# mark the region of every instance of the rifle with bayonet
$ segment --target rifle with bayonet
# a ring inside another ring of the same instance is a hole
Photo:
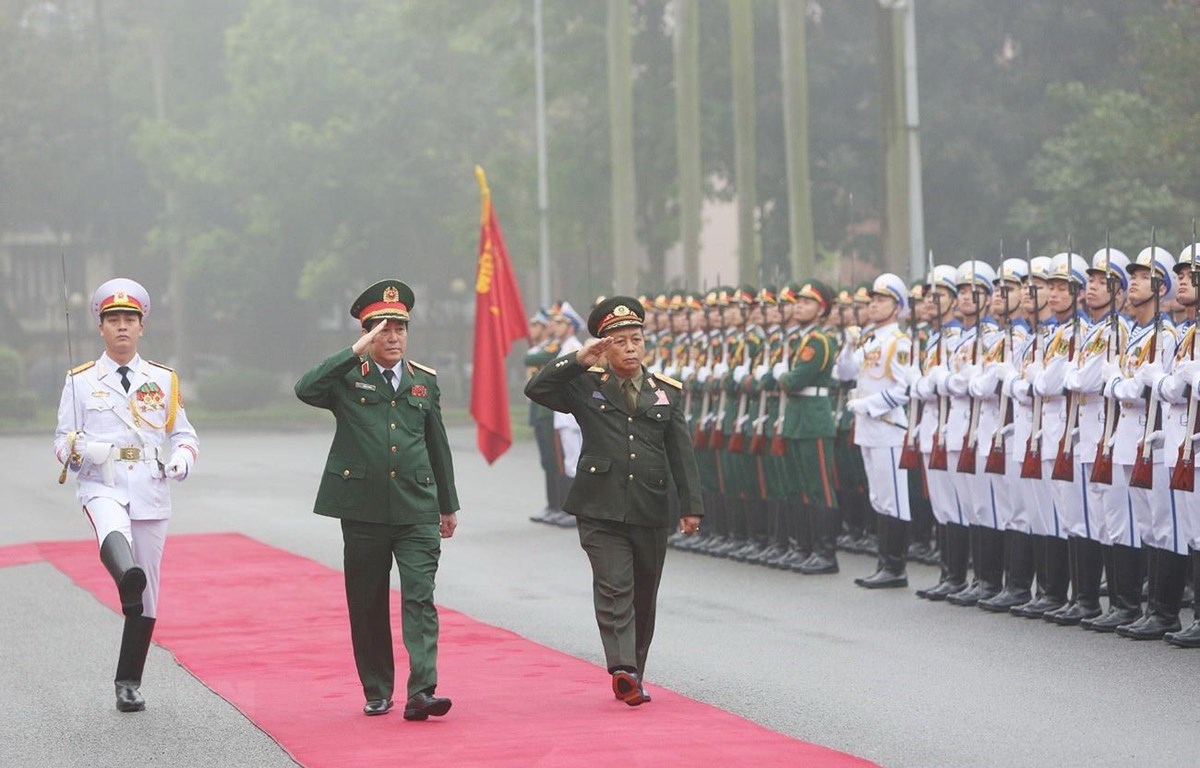
[[[1002,383],[998,381],[997,386],[999,400],[997,425],[990,442],[989,452],[985,460],[985,473],[1002,475],[1007,473],[1006,431],[1013,422],[1014,414],[1013,404]],[[1003,241],[1001,241],[1001,255],[999,287],[1003,306],[1004,338],[1000,349],[999,360],[1007,362],[1015,361],[1016,355],[1012,323],[1011,290],[1004,274]]]
[[[976,433],[978,428],[983,398],[969,396],[969,417],[968,428],[963,437],[963,441],[956,469],[959,473],[975,474],[977,465],[977,444]],[[971,352],[971,366],[978,366],[983,356],[984,334],[983,320],[984,316],[984,308],[980,300],[981,291],[976,278],[976,260],[971,260],[971,273],[972,299],[976,309],[975,322],[975,336]]]
[[[1130,478],[1130,487],[1151,489],[1153,485],[1153,433],[1161,429],[1161,410],[1157,388],[1147,387],[1145,392],[1146,406],[1143,436],[1140,440]],[[1155,258],[1157,253],[1155,228],[1152,228],[1150,263],[1151,277],[1150,285],[1153,299],[1154,324],[1146,363],[1156,362],[1158,341],[1162,328],[1160,293],[1162,279],[1158,274]]]
[[[898,464],[899,469],[916,470],[920,468],[920,457],[918,425],[920,418],[920,400],[913,395],[910,387],[907,411],[907,426],[901,453]],[[913,360],[919,371],[923,356],[921,352],[917,319],[916,306],[910,310],[909,324],[910,338]],[[932,283],[932,274],[926,282]]]
[[[1032,398],[1033,402],[1030,435],[1027,439],[1026,451],[1022,463],[1020,477],[1027,479],[1042,479],[1041,442],[1043,403],[1042,397],[1034,392]],[[1038,351],[1042,342],[1040,328],[1040,306],[1038,296],[1038,287],[1033,279],[1032,267],[1030,270],[1030,284],[1029,289],[1033,305],[1033,316],[1031,320],[1032,338],[1030,350],[1031,356],[1030,364],[1036,364]],[[1027,240],[1027,261],[1031,262],[1029,251],[1029,244]]]
[[[945,433],[949,412],[948,398],[937,394],[937,423],[933,435],[928,469],[948,470],[948,454],[945,442]],[[942,365],[945,361],[945,329],[942,320],[941,296],[933,282],[934,269],[931,249],[928,256],[931,279],[931,292],[935,305],[935,331],[937,338],[935,365]]]
[[[1098,444],[1089,481],[1098,484],[1111,485],[1113,478],[1112,451],[1114,435],[1119,417],[1119,402],[1116,397],[1105,396],[1104,401],[1104,426],[1101,438]],[[1120,320],[1117,308],[1117,277],[1112,273],[1107,243],[1108,237],[1106,233],[1106,286],[1110,301],[1107,320],[1109,337],[1105,355],[1106,361],[1111,363],[1115,355],[1119,361],[1123,355],[1121,348]]]
[[[1194,447],[1200,425],[1197,416],[1197,394],[1189,384],[1185,388],[1184,394],[1188,402],[1188,410],[1183,439],[1179,447],[1176,465],[1172,472],[1170,487],[1174,490],[1193,492],[1195,483]],[[1192,283],[1194,296],[1200,296],[1200,275],[1197,271],[1196,219],[1192,218],[1192,238],[1190,266],[1190,279]],[[1195,360],[1195,339],[1199,318],[1195,318],[1192,327],[1189,331],[1187,360]]]
[[[1068,482],[1074,482],[1074,450],[1080,404],[1080,396],[1071,390],[1066,392],[1066,418],[1064,431],[1061,437],[1051,475],[1052,479]],[[1078,305],[1080,286],[1070,279],[1070,261],[1073,254],[1071,235],[1067,236],[1068,286],[1071,296],[1071,313],[1072,333],[1068,349],[1067,367],[1074,363],[1077,367],[1082,357],[1079,340],[1081,329]],[[1108,270],[1108,244],[1106,239],[1106,274]]]

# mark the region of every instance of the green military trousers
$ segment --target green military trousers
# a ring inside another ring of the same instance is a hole
[[[398,566],[402,593],[402,636],[409,659],[408,697],[437,685],[437,647],[439,624],[433,597],[441,543],[438,522],[404,525],[392,525],[342,520],[345,583],[354,657],[366,700],[392,699],[395,678],[390,611],[390,577],[393,558]]]
[[[612,672],[621,669],[643,673],[655,626],[656,603],[670,528],[638,526],[581,516],[577,518],[580,543],[589,558],[593,574],[594,607],[608,670]]]

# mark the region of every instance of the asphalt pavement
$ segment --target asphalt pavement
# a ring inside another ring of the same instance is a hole
[[[854,587],[852,580],[873,570],[870,558],[844,554],[839,576],[808,577],[672,551],[664,574],[655,642],[648,664],[647,679],[795,737],[851,752],[887,766],[1182,765],[1194,765],[1199,653],[918,600],[909,589],[872,592]],[[8,705],[0,709],[0,766],[182,765],[267,766],[292,764],[276,744],[155,646],[146,669],[147,713],[122,716],[112,708],[112,674],[120,633],[120,619],[46,563],[0,569],[5,620],[0,623],[0,689]],[[520,443],[490,468],[475,451],[473,429],[457,427],[450,432],[461,503],[459,534],[444,546],[437,591],[438,603],[602,666],[603,662],[591,607],[590,573],[574,531],[530,523],[526,517],[542,508],[542,481],[533,443]],[[171,534],[235,531],[341,569],[341,541],[337,522],[310,513],[332,431],[287,433],[201,432],[202,454],[191,478],[175,487]],[[59,487],[48,435],[0,436],[1,474],[7,492],[0,545],[90,536],[70,483]],[[909,580],[915,587],[937,580],[934,568],[912,566]],[[453,680],[443,680],[438,692],[454,697]],[[546,702],[546,729],[553,729],[553,702]]]

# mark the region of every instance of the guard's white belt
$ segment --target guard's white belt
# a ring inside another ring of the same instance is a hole
[[[801,396],[828,396],[830,393],[830,389],[826,387],[819,387],[809,386],[801,389],[797,392]]]

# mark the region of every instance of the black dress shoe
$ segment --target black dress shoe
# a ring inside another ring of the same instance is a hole
[[[981,582],[976,581],[968,588],[951,595],[947,595],[946,602],[962,607],[973,607],[979,601],[983,586]]]
[[[1191,626],[1178,632],[1169,632],[1163,637],[1166,642],[1179,647],[1188,648],[1200,648],[1200,617]]]
[[[977,607],[990,612],[999,613],[1008,613],[1012,607],[1027,604],[1032,598],[1030,591],[1013,591],[1005,589],[992,598],[982,599],[977,602]]]
[[[443,716],[448,713],[452,705],[451,699],[435,697],[429,692],[423,691],[414,695],[407,700],[403,716],[405,720],[422,721],[426,720],[431,716]]]
[[[115,685],[116,703],[116,709],[121,712],[136,712],[145,710],[145,702],[137,686],[123,682],[117,682]]]
[[[856,585],[869,589],[905,588],[908,586],[907,573],[893,573],[882,569],[868,577],[855,579]]]
[[[945,580],[929,589],[921,590],[923,598],[935,602],[945,601],[949,596],[955,594],[964,590],[969,589],[969,585],[964,581]]]
[[[1061,626],[1077,626],[1084,620],[1092,620],[1101,616],[1103,612],[1099,605],[1085,605],[1080,602],[1076,602],[1063,610],[1048,614],[1044,618]]]
[[[1085,629],[1105,633],[1115,632],[1118,626],[1130,624],[1138,620],[1141,616],[1141,609],[1110,608],[1106,613],[1099,617],[1090,619],[1085,619],[1080,622],[1080,626]]]
[[[612,673],[612,689],[616,698],[631,706],[637,706],[648,700],[640,681],[635,673],[623,670],[618,670]]]
[[[389,698],[383,699],[370,700],[364,705],[363,710],[364,714],[370,716],[387,714],[393,706],[393,700]]]
[[[829,558],[820,553],[813,553],[809,558],[799,565],[792,567],[792,570],[806,575],[814,575],[835,574],[839,572],[839,566],[836,558]]]
[[[1144,621],[1128,627],[1118,627],[1116,631],[1121,636],[1136,640],[1156,640],[1163,639],[1166,634],[1180,631],[1180,624],[1178,616],[1171,617],[1162,615],[1158,613],[1153,613]]]
[[[1048,612],[1052,612],[1066,607],[1066,602],[1047,595],[1043,595],[1035,598],[1027,604],[1010,609],[1011,613],[1022,617],[1036,619],[1041,618]]]

